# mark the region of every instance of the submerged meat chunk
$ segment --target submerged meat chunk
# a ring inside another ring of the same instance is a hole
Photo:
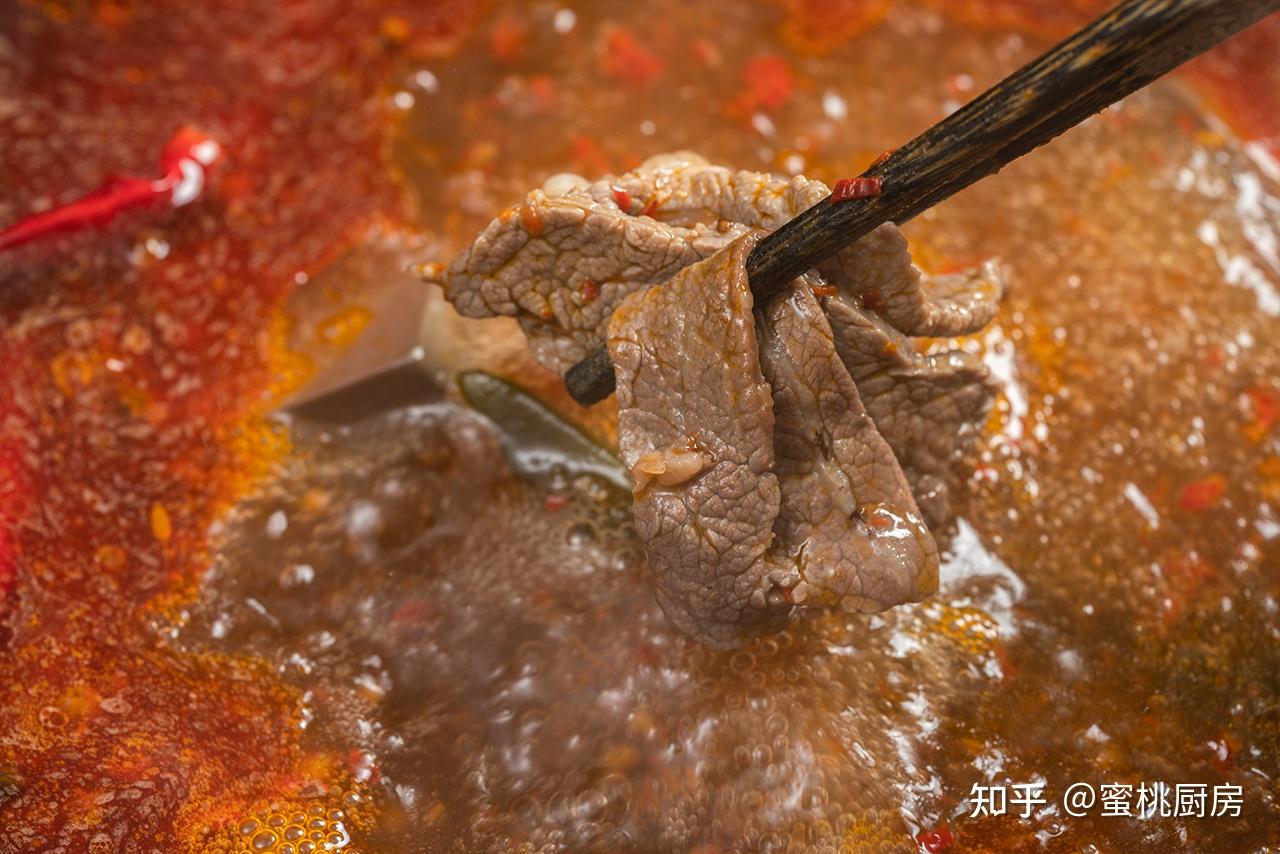
[[[979,359],[965,351],[918,350],[911,337],[951,337],[976,332],[993,318],[1005,286],[995,265],[949,276],[927,276],[913,264],[906,241],[894,224],[884,224],[801,278],[765,305],[755,307],[744,271],[745,257],[763,232],[776,228],[828,194],[821,182],[730,170],[685,153],[655,157],[632,172],[591,183],[576,175],[558,175],[501,216],[453,263],[428,270],[461,313],[473,316],[513,315],[520,321],[540,362],[560,372],[607,340],[618,378],[620,448],[635,485],[635,515],[664,610],[684,632],[715,646],[730,646],[784,623],[799,605],[833,605],[868,612],[924,597],[937,585],[938,545],[951,522],[949,491],[955,468],[979,431],[996,391]]]
[[[748,235],[712,258],[688,267],[668,282],[626,299],[610,325],[609,346],[618,377],[620,451],[627,465],[642,465],[648,460],[696,455],[701,463],[674,480],[637,479],[634,504],[637,531],[645,543],[662,608],[682,631],[713,646],[730,646],[785,622],[796,603],[833,604],[869,612],[924,597],[936,588],[938,555],[892,452],[862,406],[855,384],[836,352],[831,330],[806,281],[801,280],[756,313],[743,265],[757,238]]]

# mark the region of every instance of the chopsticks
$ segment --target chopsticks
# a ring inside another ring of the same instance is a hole
[[[763,302],[784,288],[791,280],[885,222],[902,223],[974,183],[1260,19],[1280,9],[1280,0],[1127,0],[1008,77],[959,110],[871,166],[862,176],[881,179],[882,193],[864,198],[835,202],[830,195],[762,240],[748,258],[747,271],[755,300]],[[606,348],[597,349],[568,370],[563,378],[570,395],[583,406],[599,402],[615,390],[615,374]]]

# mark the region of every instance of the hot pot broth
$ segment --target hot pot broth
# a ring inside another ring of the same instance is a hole
[[[248,726],[293,752],[264,754],[279,775],[237,784],[219,810],[185,812],[174,835],[280,851],[289,828],[317,820],[329,845],[383,851],[915,850],[917,835],[961,849],[1247,849],[1274,841],[1278,750],[1280,428],[1276,428],[1280,275],[1275,259],[1280,186],[1264,148],[1245,148],[1180,85],[1165,81],[917,220],[906,229],[917,261],[939,273],[997,256],[1014,287],[990,331],[959,345],[980,355],[1002,384],[1002,396],[974,455],[974,476],[952,492],[960,520],[934,598],[873,617],[817,614],[733,653],[691,643],[663,619],[630,524],[628,495],[571,469],[530,477],[514,471],[492,425],[460,402],[450,372],[475,363],[519,379],[573,417],[552,376],[535,373],[512,326],[455,320],[436,301],[426,343],[442,374],[435,399],[346,427],[294,423],[281,452],[215,530],[213,566],[192,602],[148,604],[136,645],[158,645],[176,661],[249,662],[208,705],[240,703]],[[449,257],[494,213],[555,172],[622,170],[655,152],[690,147],[721,163],[832,180],[852,174],[1045,46],[1044,38],[974,28],[931,6],[895,7],[882,24],[820,56],[794,50],[796,38],[817,38],[773,7],[735,3],[605,4],[560,7],[498,3],[451,52],[396,78],[393,160],[407,178],[424,244],[405,251],[377,234],[294,299],[288,366],[333,356],[308,330],[357,317],[405,257]],[[1230,782],[1244,787],[1242,819],[1068,817],[1058,811],[969,821],[965,799],[974,783],[1043,782],[1051,803],[1073,782]],[[35,722],[15,727],[0,756],[28,777],[102,713],[34,737]],[[24,797],[0,806],[24,833],[56,833],[58,820]],[[176,760],[155,811],[171,820],[192,775]],[[221,734],[185,761],[199,764],[244,748]],[[134,734],[145,737],[158,708],[134,698]],[[50,683],[28,702],[61,708],[67,686]],[[130,834],[154,819],[106,810]],[[125,789],[118,776],[101,779],[85,798]],[[607,443],[608,406],[585,422]],[[20,627],[10,642],[31,662],[35,654]],[[744,60],[775,56],[746,75]]]
[[[1276,655],[1261,644],[1244,659],[1232,639],[1275,632],[1274,609],[1264,444],[1246,438],[1254,417],[1247,390],[1269,388],[1277,354],[1264,345],[1273,275],[1227,284],[1224,266],[1257,256],[1258,229],[1273,229],[1277,200],[1258,166],[1220,137],[1176,86],[1158,86],[911,227],[914,249],[939,268],[997,256],[1011,266],[1015,290],[994,330],[965,346],[982,353],[1007,386],[971,485],[939,598],[869,619],[818,617],[736,654],[719,654],[683,640],[658,612],[628,524],[625,497],[567,479],[524,485],[507,473],[483,428],[445,405],[335,433],[294,437],[321,444],[244,523],[245,555],[232,548],[217,573],[239,585],[207,613],[240,624],[222,643],[330,664],[292,678],[335,699],[315,704],[316,714],[376,756],[379,773],[399,787],[391,838],[429,850],[461,840],[488,849],[759,850],[912,847],[911,836],[947,823],[969,843],[1013,837],[1139,844],[1186,834],[1264,840],[1268,818],[1264,744],[1245,745],[1236,726],[1269,738]],[[593,84],[600,60],[588,49],[559,49],[610,25],[649,30],[612,9],[581,14],[567,37],[522,15],[505,20],[531,27],[519,67],[552,74],[553,105],[537,108],[539,79],[491,66],[486,45],[436,68],[440,90],[417,94],[401,145],[407,168],[457,235],[563,165],[564,146],[622,160],[674,145],[713,151],[730,162],[837,177],[939,115],[959,74],[991,78],[1035,51],[1016,37],[961,35],[928,12],[903,13],[858,47],[794,65],[813,87],[769,115],[777,131],[765,136],[704,106],[738,85],[730,70],[672,67],[673,82],[629,98]],[[1061,815],[967,823],[954,815],[973,782],[1043,780],[1057,793],[1076,780],[1152,780],[1177,775],[1250,785],[1258,822],[1073,820]],[[1218,476],[1229,486],[1212,507],[1187,509],[1185,487]],[[253,536],[281,510],[291,530],[265,557]],[[476,166],[460,175],[433,174],[412,146],[433,146],[440,161]],[[746,51],[750,25],[717,32],[724,55]],[[313,568],[308,584],[281,584],[261,566]],[[932,68],[904,68],[893,59],[928,45]],[[296,500],[317,488],[337,503],[309,513]],[[248,594],[285,625],[274,630],[242,604]],[[440,113],[475,117],[458,129],[433,122]],[[1213,679],[1238,681],[1239,690],[1204,692]],[[1224,766],[1216,745],[1231,743],[1234,756]],[[852,117],[830,119],[837,97]],[[516,138],[504,132],[516,120],[529,130]],[[871,81],[891,68],[892,89]]]

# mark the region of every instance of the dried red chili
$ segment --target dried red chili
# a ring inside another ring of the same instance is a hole
[[[881,195],[883,180],[877,176],[866,177],[848,178],[838,180],[833,188],[831,195],[831,202],[836,203]]]
[[[657,197],[649,200],[641,212],[640,216],[646,216],[653,217],[659,207],[660,203]]]
[[[29,216],[0,232],[0,252],[50,235],[104,226],[123,212],[165,202],[177,207],[193,201],[203,189],[207,170],[220,156],[220,148],[216,142],[193,128],[184,125],[167,144],[159,157],[163,175],[156,181],[133,177],[112,177],[98,188],[76,200],[43,213]]]
[[[810,287],[812,294],[817,297],[825,297],[837,295],[839,291],[837,287],[828,285]]]
[[[569,496],[562,493],[550,493],[544,497],[544,509],[550,512],[555,512],[563,509],[569,505],[570,501]]]
[[[599,296],[600,292],[599,286],[593,279],[585,279],[581,287],[581,295],[585,301],[593,301]]]

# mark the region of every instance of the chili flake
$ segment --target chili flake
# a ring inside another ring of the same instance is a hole
[[[1227,487],[1227,481],[1222,475],[1214,474],[1202,479],[1190,482],[1183,487],[1179,494],[1179,505],[1182,509],[1197,512],[1209,509],[1217,503],[1224,493]]]
[[[613,27],[607,35],[601,60],[601,66],[604,74],[638,86],[646,86],[652,83],[662,74],[664,65],[661,59],[638,41],[629,30],[621,27]]]
[[[150,522],[153,535],[160,542],[167,542],[172,536],[172,524],[168,512],[163,504],[155,501],[150,508]]]
[[[518,61],[524,54],[527,35],[525,27],[517,19],[505,18],[496,22],[490,34],[489,43],[489,50],[492,57],[500,62],[510,64]]]
[[[613,198],[618,207],[625,212],[630,213],[633,201],[629,193],[625,188],[614,186],[612,189]]]
[[[1244,393],[1250,403],[1253,413],[1253,419],[1244,427],[1245,437],[1254,442],[1261,441],[1273,425],[1280,421],[1280,400],[1272,390],[1261,387],[1247,388]]]
[[[950,848],[954,843],[954,837],[947,825],[944,824],[933,830],[923,832],[916,838],[922,847],[931,854],[938,854]]]
[[[719,66],[722,60],[722,53],[715,43],[705,38],[696,38],[691,44],[692,51],[696,59],[704,66],[710,68]]]
[[[533,206],[527,204],[520,207],[519,217],[521,225],[528,234],[532,237],[540,237],[544,231],[544,222],[539,210]]]
[[[600,295],[600,286],[593,280],[589,278],[585,279],[581,287],[581,295],[585,301],[593,301]]]
[[[789,101],[795,88],[795,79],[787,62],[779,56],[767,55],[754,58],[745,64],[742,71],[743,80],[747,88],[747,95],[753,106],[771,109],[780,107]]]
[[[871,166],[873,167],[881,165],[889,159],[897,149],[896,147],[884,151],[872,161]]]
[[[570,156],[574,164],[586,173],[605,173],[611,170],[612,164],[595,138],[585,135],[578,135],[572,139]]]
[[[833,203],[878,196],[882,193],[882,179],[876,176],[839,179],[833,188],[830,198]]]

